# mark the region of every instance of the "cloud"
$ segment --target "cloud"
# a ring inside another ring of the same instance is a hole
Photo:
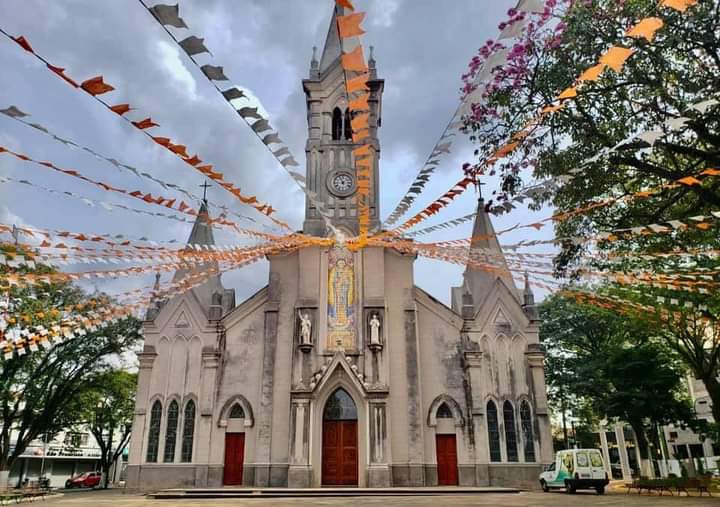
[[[376,14],[371,20],[371,27],[389,28],[393,26],[395,20],[395,16],[399,9],[400,5],[399,0],[383,0],[381,3],[381,9],[374,10],[373,14]]]
[[[278,208],[279,217],[300,229],[303,220],[304,197],[261,142],[139,3],[80,1],[49,3],[43,0],[0,2],[0,17],[7,32],[26,36],[36,50],[80,80],[100,74],[117,89],[103,97],[117,104],[127,102],[162,125],[151,133],[169,137],[185,145],[249,194]],[[364,46],[374,45],[379,77],[385,79],[381,141],[381,207],[385,217],[410,184],[457,106],[460,77],[478,46],[497,33],[497,24],[516,0],[410,0],[359,1],[368,11]],[[180,39],[192,35],[204,38],[216,65],[224,65],[226,76],[252,91],[271,114],[269,119],[302,165],[307,135],[307,114],[302,79],[307,77],[313,45],[322,50],[333,6],[327,0],[207,0],[180,3],[181,14],[191,30],[172,30]],[[16,45],[0,40],[0,61],[8,63],[0,74],[3,107],[12,103],[34,115],[31,119],[103,153],[195,192],[205,178],[87,97],[68,86],[32,60]],[[109,213],[97,208],[89,209],[77,200],[33,193],[29,186],[0,187],[0,202],[11,214],[39,227],[151,237],[157,240],[186,240],[192,226],[121,211]],[[0,118],[3,142],[123,188],[163,194],[166,190],[99,162],[82,151],[71,151],[26,128]],[[155,211],[163,210],[117,195],[113,196],[70,177],[0,157],[0,172],[100,199],[117,201]],[[472,146],[460,141],[416,204],[421,208],[448,189],[464,160],[472,159]],[[461,280],[455,266],[442,277],[418,260],[416,282],[444,302],[449,300],[449,286]],[[249,295],[267,283],[267,263],[258,263],[223,277],[228,286],[238,288],[239,298]],[[254,227],[261,230],[270,223],[218,186],[209,189],[210,200],[257,219]],[[470,212],[476,203],[470,191],[451,206],[438,222]],[[496,221],[497,227],[528,220],[522,211]],[[237,244],[238,236],[218,229],[217,243]],[[467,227],[446,232],[451,239],[469,235]],[[152,276],[132,281],[150,285]],[[198,61],[208,62],[204,53]]]
[[[159,54],[158,57],[163,68],[174,81],[181,86],[191,100],[197,100],[196,88],[197,89],[195,80],[180,58],[180,53],[177,47],[165,41],[158,41],[156,46]]]

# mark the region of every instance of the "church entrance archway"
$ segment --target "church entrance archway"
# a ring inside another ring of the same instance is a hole
[[[357,408],[351,396],[343,388],[338,388],[329,398],[326,403],[323,414],[322,437],[322,485],[354,486],[358,485],[358,423]]]

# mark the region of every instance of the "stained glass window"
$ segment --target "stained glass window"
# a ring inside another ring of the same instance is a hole
[[[530,407],[529,403],[527,401],[523,401],[520,406],[521,427],[524,443],[524,458],[526,462],[535,462],[535,452],[533,434],[532,421]]]
[[[239,403],[235,403],[232,407],[230,411],[229,418],[232,419],[244,419],[245,415],[244,411],[242,407]]]
[[[174,460],[179,412],[178,403],[173,400],[168,407],[164,454],[163,458],[164,462],[173,462]]]
[[[437,418],[448,418],[452,419],[453,415],[450,409],[446,403],[443,403],[438,407],[437,412]]]
[[[157,462],[158,455],[159,441],[162,411],[162,405],[158,399],[153,405],[151,411],[150,421],[148,435],[148,444],[146,458],[146,462]]]
[[[340,388],[334,392],[325,405],[324,416],[324,420],[357,420],[357,411],[356,406],[349,394],[344,389]]]
[[[517,440],[514,409],[510,401],[505,401],[503,405],[503,412],[505,431],[505,433],[507,460],[511,462],[518,462]]]
[[[183,430],[181,452],[181,462],[190,463],[192,459],[195,418],[195,404],[193,400],[189,400],[185,406],[183,422]]]
[[[486,412],[487,416],[488,436],[490,455],[490,460],[494,462],[500,462],[501,458],[500,437],[498,419],[498,415],[495,403],[491,399],[487,404]]]

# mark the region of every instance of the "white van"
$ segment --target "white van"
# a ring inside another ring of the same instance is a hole
[[[542,488],[545,492],[555,488],[565,488],[567,493],[574,493],[578,489],[595,489],[598,494],[604,494],[605,486],[610,482],[604,467],[602,455],[598,449],[571,449],[557,452],[555,460],[544,472],[540,474],[539,481]]]

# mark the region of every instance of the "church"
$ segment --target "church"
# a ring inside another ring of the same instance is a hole
[[[224,287],[219,275],[179,296],[150,306],[144,325],[145,344],[139,356],[139,375],[126,486],[137,491],[177,487],[282,487],[503,486],[536,487],[541,466],[552,461],[552,446],[538,318],[528,281],[522,291],[515,286],[481,199],[473,229],[472,255],[499,266],[490,272],[467,266],[461,285],[451,289],[451,308],[414,285],[414,256],[391,248],[367,247],[353,252],[341,246],[308,248],[269,256],[268,285],[238,305],[233,290]],[[336,20],[333,16],[320,60],[313,54],[308,77],[302,81],[307,103],[306,177],[308,186],[328,208],[335,228],[353,237],[359,230],[353,150]],[[376,153],[370,199],[371,229],[380,227],[379,190],[383,82],[370,55],[370,138]],[[204,201],[187,243],[191,245],[214,245],[213,233]],[[329,237],[327,226],[311,202],[307,200],[302,233]],[[191,273],[177,272],[175,282]]]

